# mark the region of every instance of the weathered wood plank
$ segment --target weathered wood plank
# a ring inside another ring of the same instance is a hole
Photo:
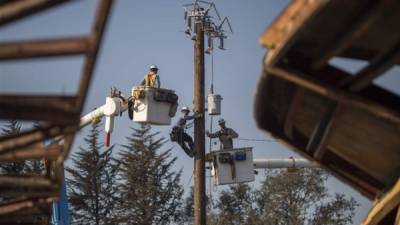
[[[68,1],[64,0],[25,0],[23,1],[15,1],[1,5],[0,10],[0,25],[3,25],[11,22],[25,17],[49,8],[53,6],[55,6]]]
[[[327,83],[324,83],[310,76],[301,73],[297,71],[289,71],[289,69],[284,69],[273,67],[267,67],[266,72],[270,75],[278,77],[285,80],[317,93],[321,95],[334,100],[344,105],[348,106],[352,106],[359,107],[363,109],[395,123],[400,123],[400,113],[384,107],[378,104],[367,99],[362,98],[357,95],[350,93],[331,85]]]
[[[38,57],[61,56],[65,56],[78,54],[82,54],[88,51],[89,47],[89,39],[86,37],[72,37],[70,38],[54,39],[44,40],[26,41],[22,42],[2,43],[0,45],[0,60],[10,60],[32,58]]]
[[[363,16],[358,16],[357,20],[353,23],[346,27],[347,30],[337,34],[338,36],[335,41],[331,43],[324,49],[320,50],[323,54],[318,58],[314,60],[311,66],[314,68],[321,68],[326,65],[331,58],[337,55],[340,55],[343,51],[351,46],[354,42],[357,39],[365,33],[385,10],[388,5],[392,1],[376,1],[369,7],[367,9]]]
[[[265,64],[270,65],[274,65],[279,57],[279,56],[284,54],[286,50],[290,47],[295,37],[306,23],[306,22],[312,18],[312,15],[316,14],[328,1],[312,0],[298,0],[292,2],[283,12],[270,26],[267,30],[261,37],[259,41],[261,45],[268,48],[269,52],[265,59]]]
[[[363,222],[362,225],[379,225],[382,219],[389,213],[394,209],[398,208],[400,204],[400,179],[399,179],[392,189],[387,192],[384,196],[376,201],[373,206],[371,210],[368,214],[366,218]]]
[[[41,146],[37,146],[29,147],[22,149],[16,149],[13,151],[3,154],[0,151],[0,162],[15,162],[19,161],[35,159],[39,160],[43,159],[54,160],[62,153],[63,149],[64,148],[60,145],[54,145],[50,146],[46,146],[48,147]]]
[[[101,0],[98,7],[94,24],[93,23],[92,33],[90,36],[90,41],[91,49],[86,55],[85,63],[81,72],[81,78],[78,89],[78,95],[77,104],[79,113],[82,111],[84,102],[86,97],[91,79],[92,78],[97,56],[101,43],[106,25],[107,20],[110,13],[113,1],[111,0]]]

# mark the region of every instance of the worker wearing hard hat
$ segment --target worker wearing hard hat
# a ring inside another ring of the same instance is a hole
[[[219,119],[218,123],[220,127],[220,130],[214,133],[210,133],[209,131],[206,131],[206,135],[211,138],[216,138],[218,137],[220,141],[220,150],[224,150],[233,149],[233,138],[237,138],[238,136],[238,134],[232,129],[225,126],[225,121],[222,117],[221,119]]]
[[[160,88],[160,79],[158,73],[157,75],[158,69],[159,68],[155,65],[151,65],[150,68],[149,72],[146,74],[142,82],[141,81],[141,85],[143,85],[147,86]]]
[[[186,123],[188,121],[201,116],[202,115],[196,113],[192,115],[189,115],[190,111],[191,110],[187,107],[182,107],[181,112],[182,112],[182,116],[181,117],[173,128],[171,134],[171,140],[174,141],[178,142],[178,143],[189,157],[193,157],[194,155],[194,143],[192,137],[185,132],[185,130],[187,127]]]

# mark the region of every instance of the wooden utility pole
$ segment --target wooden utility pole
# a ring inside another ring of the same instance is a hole
[[[204,52],[204,36],[208,36],[208,47],[206,52],[209,54],[213,51],[213,44],[212,39],[216,38],[220,40],[219,48],[224,50],[223,40],[226,36],[223,27],[224,23],[228,24],[230,30],[232,31],[228,18],[226,16],[223,20],[217,11],[214,3],[211,3],[195,0],[194,3],[184,5],[185,9],[184,17],[186,22],[187,28],[185,34],[189,35],[194,42],[194,112],[204,115],[194,119],[194,152],[195,150],[194,167],[195,171],[194,178],[194,225],[206,225],[206,210],[205,165],[205,120],[204,116],[205,110],[205,85]],[[213,21],[213,16],[209,15],[210,10],[213,10],[219,24]],[[205,7],[201,6],[205,3]],[[194,33],[194,36],[190,36]]]
[[[195,183],[194,194],[194,225],[206,225],[206,204],[205,181],[205,129],[205,118],[203,116],[195,119],[194,124],[194,139],[195,161],[195,174],[194,179]],[[194,112],[204,114],[205,87],[204,66],[204,31],[201,17],[197,17],[195,21],[195,31],[194,54]]]

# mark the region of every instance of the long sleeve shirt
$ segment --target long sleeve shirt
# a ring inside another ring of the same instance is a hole
[[[231,139],[239,137],[238,136],[238,135],[233,129],[229,128],[225,128],[213,133],[207,133],[207,136],[211,138],[216,138],[218,137],[220,141],[220,148],[221,150],[226,149],[233,149],[233,140]]]
[[[179,119],[176,125],[178,127],[183,130],[184,130],[186,124],[188,120],[193,120],[195,117],[195,115],[185,115]]]

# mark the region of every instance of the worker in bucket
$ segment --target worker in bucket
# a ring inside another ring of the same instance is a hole
[[[190,111],[191,110],[187,107],[182,107],[181,109],[182,115],[175,126],[174,126],[170,135],[171,137],[171,141],[176,141],[190,158],[194,156],[194,143],[192,137],[185,132],[186,126],[187,121],[192,120],[201,116],[202,115],[196,113],[192,115],[189,115]]]
[[[158,69],[159,68],[155,65],[151,65],[149,71],[145,76],[143,80],[140,84],[143,85],[151,87],[160,88],[160,79],[158,73],[157,75]],[[131,120],[133,120],[133,114],[135,102],[135,97],[133,97],[129,99],[128,104],[128,115]]]
[[[158,69],[159,68],[155,65],[151,65],[150,68],[149,72],[146,74],[142,82],[141,81],[141,85],[143,85],[147,86],[160,88],[160,79],[158,73],[157,75]]]
[[[238,134],[231,128],[226,127],[225,124],[225,120],[222,118],[221,117],[218,121],[219,127],[220,125],[220,130],[216,131],[215,133],[211,133],[208,131],[206,131],[206,135],[210,138],[216,138],[218,137],[220,141],[220,150],[228,150],[233,149],[233,140],[234,138],[238,138]]]

